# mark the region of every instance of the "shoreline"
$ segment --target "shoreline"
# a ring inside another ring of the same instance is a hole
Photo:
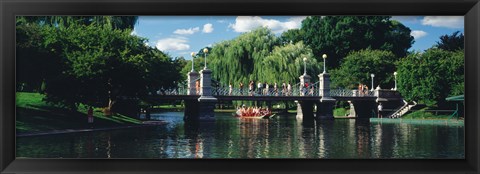
[[[396,123],[415,124],[422,124],[441,125],[445,125],[460,126],[464,126],[464,120],[450,119],[403,119],[381,118],[371,118],[369,119],[370,123]]]

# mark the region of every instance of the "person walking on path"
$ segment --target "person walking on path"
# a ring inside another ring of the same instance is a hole
[[[383,117],[381,114],[381,113],[383,109],[383,107],[381,103],[379,103],[378,108],[378,116],[376,117],[380,118],[384,118]]]
[[[94,119],[93,116],[93,108],[90,106],[87,112],[87,115],[88,123],[90,126],[91,128],[94,120],[92,119]]]

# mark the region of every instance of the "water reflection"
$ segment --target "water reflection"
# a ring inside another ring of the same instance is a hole
[[[17,137],[17,157],[63,158],[343,158],[464,158],[464,128],[460,126],[396,124],[371,124],[366,120],[345,119],[341,120],[296,120],[295,115],[278,116],[271,119],[237,119],[228,114],[216,114],[216,122],[194,123],[183,123],[182,113],[170,112],[172,113],[152,114],[152,118],[166,120],[170,124],[163,126],[108,131],[32,137]]]

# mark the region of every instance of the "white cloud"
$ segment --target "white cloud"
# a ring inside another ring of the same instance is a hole
[[[199,27],[194,27],[196,28],[182,29],[178,29],[174,31],[175,34],[186,35],[190,35],[195,33],[199,31],[200,30]]]
[[[457,28],[464,28],[464,17],[462,16],[425,16],[422,21],[422,24],[425,25],[429,25],[435,27]]]
[[[288,21],[282,22],[277,20],[271,19],[264,19],[258,16],[238,16],[236,19],[234,24],[230,24],[229,27],[233,29],[236,32],[247,32],[259,27],[266,27],[270,29],[275,33],[280,33],[290,29],[293,29],[300,28],[301,24],[301,21],[307,17],[303,17],[305,16],[293,17],[286,20]]]
[[[428,33],[424,31],[418,30],[415,30],[411,31],[411,36],[412,36],[416,39],[418,39],[427,35]]]
[[[202,32],[205,33],[211,33],[214,29],[212,24],[210,23],[208,23],[204,25],[203,28]]]
[[[188,41],[187,38],[183,37],[175,37],[171,38],[167,38],[158,40],[156,44],[156,48],[162,51],[173,51],[186,50],[190,49],[190,45],[187,44]]]
[[[423,17],[415,16],[392,16],[391,20],[395,20],[400,22],[403,23],[413,23],[411,24],[419,23],[419,22],[422,18]]]

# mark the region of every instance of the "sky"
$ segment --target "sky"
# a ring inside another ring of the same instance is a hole
[[[245,32],[250,31],[261,26],[269,28],[278,36],[284,31],[301,27],[301,22],[306,16],[140,16],[132,34],[142,37],[147,38],[147,44],[152,47],[155,47],[173,57],[178,57],[183,56],[187,61],[191,59],[190,52],[197,52],[205,47],[213,45],[224,40],[229,40],[234,38]],[[445,35],[450,35],[456,31],[464,32],[464,16],[393,16],[391,20],[396,20],[400,22],[411,29],[411,35],[416,39],[409,51],[417,51],[421,52],[433,46],[438,41],[440,36]]]

